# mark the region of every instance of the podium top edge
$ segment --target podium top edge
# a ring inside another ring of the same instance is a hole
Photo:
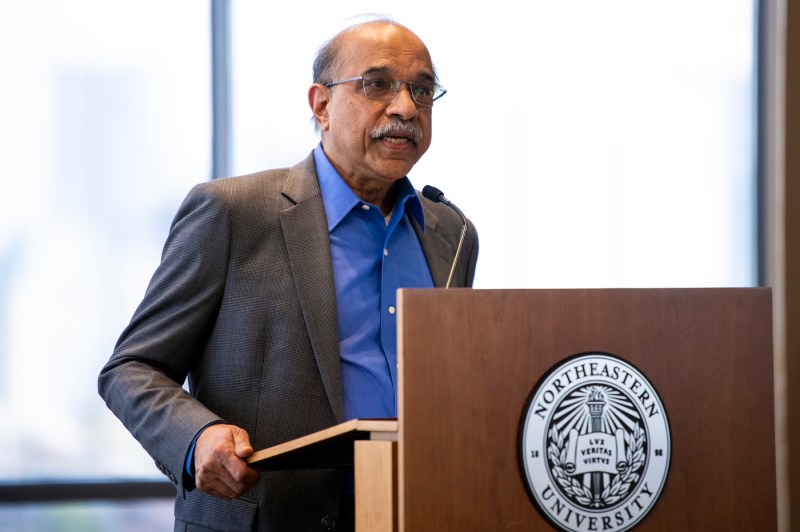
[[[510,292],[514,293],[527,292],[533,293],[542,292],[578,292],[582,291],[589,292],[650,292],[654,291],[663,292],[705,292],[720,291],[771,292],[773,287],[756,286],[750,287],[721,286],[717,287],[560,287],[526,288],[465,288],[461,287],[453,288],[402,288],[397,290],[404,292],[463,292],[467,291],[485,293],[495,293]]]
[[[304,448],[336,439],[351,437],[356,440],[359,433],[397,433],[399,429],[398,419],[353,419],[308,435],[257,451],[247,457],[246,462],[252,464],[281,455],[297,451]]]

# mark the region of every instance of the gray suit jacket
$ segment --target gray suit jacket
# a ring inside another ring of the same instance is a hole
[[[158,468],[177,486],[175,530],[282,531],[324,529],[338,511],[343,478],[340,470],[262,472],[260,485],[235,501],[221,501],[196,490],[184,467],[190,443],[201,428],[217,419],[246,429],[255,450],[268,447],[344,421],[334,284],[326,219],[313,159],[311,155],[295,167],[203,183],[192,189],[173,221],[160,264],[141,303],[98,379],[99,392],[109,407],[155,460]],[[416,227],[436,287],[445,285],[461,228],[460,219],[446,206],[423,199],[426,230]],[[478,252],[478,238],[471,222],[452,285],[471,286]],[[190,394],[180,386],[188,376]]]

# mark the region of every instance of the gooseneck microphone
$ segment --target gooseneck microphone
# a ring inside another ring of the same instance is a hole
[[[435,202],[440,202],[452,209],[458,214],[462,221],[462,227],[458,244],[445,287],[445,289],[449,289],[454,273],[455,269],[459,259],[467,228],[467,219],[460,209],[446,198],[441,190],[431,185],[426,185],[422,191],[423,196],[428,199]]]

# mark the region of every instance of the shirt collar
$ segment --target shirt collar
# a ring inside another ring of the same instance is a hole
[[[320,142],[313,153],[328,225],[329,232],[333,230],[345,217],[351,210],[362,202],[340,176],[327,157]],[[393,213],[399,212],[401,216],[404,210],[417,220],[420,227],[424,230],[424,216],[422,206],[418,196],[411,182],[406,176],[395,183],[396,197]]]

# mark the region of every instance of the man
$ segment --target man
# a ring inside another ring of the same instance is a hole
[[[432,103],[442,94],[426,46],[409,29],[389,21],[373,21],[346,29],[320,48],[308,97],[322,142],[307,159],[294,167],[205,183],[193,188],[174,219],[160,264],[141,303],[99,379],[99,393],[178,489],[175,530],[290,530],[342,529],[341,500],[348,489],[345,471],[338,470],[255,472],[243,460],[253,452],[355,418],[396,416],[395,290],[399,287],[445,286],[463,224],[446,206],[419,197],[405,176],[430,146]],[[471,286],[479,244],[471,222],[452,285]],[[191,394],[180,386],[188,376]]]

